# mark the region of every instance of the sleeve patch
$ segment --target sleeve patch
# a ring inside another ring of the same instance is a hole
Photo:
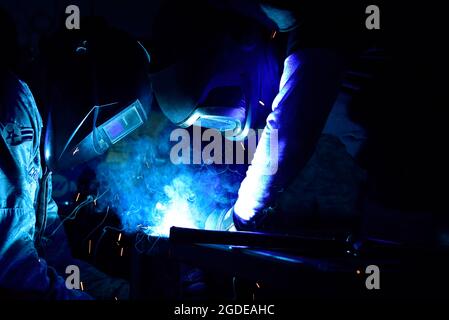
[[[17,146],[27,141],[33,141],[34,135],[34,129],[31,127],[22,127],[16,124],[12,123],[8,123],[4,128],[2,134],[7,144],[11,146]]]

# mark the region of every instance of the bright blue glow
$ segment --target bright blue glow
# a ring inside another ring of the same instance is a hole
[[[109,120],[99,128],[103,128],[111,141],[114,144],[128,135],[143,124],[145,120],[142,117],[139,111],[144,114],[143,106],[138,99],[135,102]]]
[[[48,163],[50,159],[51,155],[51,137],[53,128],[52,123],[51,113],[49,113],[47,121],[47,128],[45,132],[44,149],[44,155],[45,159],[44,160]]]
[[[108,134],[111,138],[111,140],[117,139],[120,135],[122,135],[125,130],[124,124],[119,121],[113,121],[109,126],[104,128],[108,130],[107,131]]]
[[[49,147],[45,147],[44,154],[46,162],[47,161],[50,159],[51,153]]]
[[[131,138],[123,141],[111,149],[105,161],[97,167],[97,176],[101,190],[109,190],[98,203],[100,209],[110,206],[118,215],[122,224],[123,231],[131,233],[140,230],[154,236],[168,236],[170,227],[174,226],[203,229],[207,218],[211,213],[218,212],[229,208],[233,205],[242,176],[226,169],[224,165],[215,168],[211,165],[175,165],[170,162],[169,152],[170,146],[168,133],[167,137],[161,136],[158,140],[149,138]]]

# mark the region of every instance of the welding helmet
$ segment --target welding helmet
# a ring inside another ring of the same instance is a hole
[[[143,44],[130,37],[125,33],[109,27],[103,21],[88,21],[83,24],[82,30],[73,32],[63,32],[45,46],[43,54],[47,63],[49,84],[43,99],[46,106],[46,119],[44,154],[47,165],[54,170],[72,168],[104,153],[110,147],[141,127],[148,119],[152,101],[151,89],[148,74],[149,55]]]
[[[228,139],[235,140],[242,140],[246,137],[255,117],[254,107],[262,108],[263,100],[272,98],[275,90],[263,90],[265,86],[275,84],[273,68],[271,68],[269,77],[265,71],[273,65],[272,61],[267,64],[267,50],[261,46],[256,46],[252,48],[243,47],[231,37],[222,37],[217,45],[210,45],[206,47],[193,49],[186,52],[173,64],[157,73],[151,75],[152,88],[154,92],[154,96],[160,108],[167,118],[176,125],[182,127],[188,127],[192,125],[215,129],[225,134]],[[264,111],[269,111],[269,105]],[[271,96],[267,99],[267,94]]]

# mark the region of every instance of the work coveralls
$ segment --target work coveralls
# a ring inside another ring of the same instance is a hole
[[[36,213],[39,190],[43,173],[41,166],[39,149],[42,125],[42,121],[32,94],[26,84],[5,70],[1,75],[0,86],[0,245],[0,292],[8,298],[49,299],[90,299],[90,296],[80,290],[67,289],[65,276],[58,275],[55,269],[47,264],[46,260],[39,255],[35,245],[36,227]],[[69,249],[63,232],[63,228],[59,228],[54,237],[50,241],[61,255],[54,257],[61,263],[74,263],[65,258],[70,256]],[[60,224],[57,214],[57,207],[54,201],[48,196],[47,211],[47,224],[49,232],[53,230]],[[49,178],[46,185],[48,194],[51,195],[51,181]]]

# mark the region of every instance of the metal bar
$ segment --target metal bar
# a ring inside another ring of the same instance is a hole
[[[347,250],[347,246],[344,241],[339,241],[334,238],[319,238],[292,236],[278,234],[274,234],[253,232],[232,232],[220,231],[200,230],[175,227],[170,228],[170,242],[178,244],[190,244],[194,243],[213,244],[244,246],[275,249],[273,248],[293,250],[297,252],[307,252],[313,254],[319,253],[344,255]]]

